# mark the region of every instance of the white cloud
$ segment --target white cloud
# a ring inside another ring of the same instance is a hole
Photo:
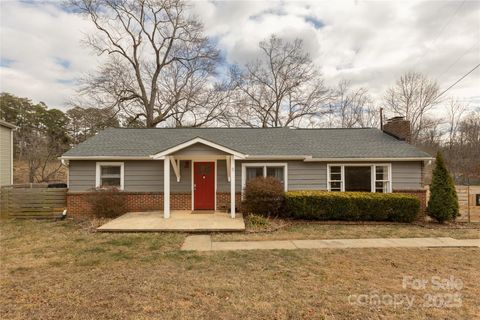
[[[229,63],[243,63],[256,57],[259,42],[273,33],[289,39],[298,37],[304,40],[306,48],[314,60],[321,68],[327,84],[333,85],[341,79],[351,80],[354,85],[366,87],[379,99],[386,88],[394,83],[401,74],[408,70],[418,70],[437,80],[443,90],[480,62],[480,2],[474,1],[351,1],[286,1],[282,2],[266,1],[194,1],[192,11],[203,21],[207,35],[217,40]],[[75,92],[75,79],[97,65],[97,58],[79,44],[83,32],[87,32],[91,26],[88,22],[51,4],[36,5],[14,2],[3,2],[1,12],[1,48],[2,65],[0,73],[2,90],[7,91],[55,106],[61,106]],[[480,69],[466,78],[448,93],[479,108]]]
[[[91,29],[90,24],[78,16],[66,12],[56,5],[47,3],[22,3],[9,1],[1,3],[1,53],[2,65],[0,70],[1,90],[13,93],[17,95],[30,98],[35,101],[43,101],[53,107],[64,107],[66,102],[75,94],[76,84],[76,79],[96,65],[98,58],[80,44],[84,32]]]

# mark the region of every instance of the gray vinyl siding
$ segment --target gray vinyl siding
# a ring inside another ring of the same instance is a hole
[[[124,187],[125,191],[140,192],[163,192],[163,161],[124,161]]]
[[[171,183],[170,186],[172,193],[191,193],[192,185],[191,186],[192,174],[192,170],[191,172],[192,165],[191,161],[180,161],[180,178],[181,176],[180,182],[177,182],[176,176],[171,166],[170,179]],[[161,173],[162,179],[162,184],[163,182],[163,161],[161,161],[162,165]],[[163,184],[162,186],[163,189]]]
[[[0,186],[7,185],[11,184],[12,161],[12,148],[11,139],[12,129],[0,125]]]
[[[267,163],[278,162],[287,163],[288,179],[288,190],[327,190],[327,162],[280,161],[235,161],[235,184],[236,192],[242,192],[242,163]],[[163,161],[146,161],[124,161],[124,179],[125,191],[140,192],[163,192]],[[417,190],[422,188],[421,174],[422,166],[420,161],[414,162],[392,162],[392,190]],[[70,161],[69,170],[69,187],[71,191],[87,191],[95,186],[96,161],[76,161]],[[191,161],[180,161],[181,179],[178,183],[172,167],[170,172],[171,180],[171,193],[191,193],[192,165]],[[227,178],[226,160],[217,160],[217,192],[230,192],[230,183]]]
[[[226,160],[217,160],[217,192],[230,192],[230,182],[228,181],[226,164]],[[239,179],[237,173],[236,175],[236,179]]]
[[[192,145],[181,150],[180,150],[173,154],[175,156],[186,156],[194,158],[196,156],[207,156],[220,155],[224,155],[228,154],[222,151],[203,144],[201,143],[196,143]]]
[[[392,190],[417,190],[422,189],[423,182],[422,181],[422,162],[419,161],[415,162],[392,162]]]
[[[69,191],[87,191],[90,189],[95,187],[96,163],[95,161],[80,161],[69,161]]]

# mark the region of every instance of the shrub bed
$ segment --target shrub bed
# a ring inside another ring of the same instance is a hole
[[[285,193],[285,199],[286,209],[285,214],[290,217],[299,219],[322,220],[368,221],[381,221],[412,222],[418,217],[420,210],[420,201],[415,197],[410,195],[387,193],[389,194],[361,192],[343,192],[307,191],[294,191]]]
[[[272,177],[259,177],[247,182],[244,192],[244,200],[241,206],[243,212],[247,214],[255,214],[269,217],[270,216],[277,216],[284,212],[284,188],[280,181]]]
[[[126,202],[126,198],[124,194],[119,190],[115,188],[97,188],[92,190],[87,199],[92,207],[93,215],[99,218],[115,218],[127,212]]]

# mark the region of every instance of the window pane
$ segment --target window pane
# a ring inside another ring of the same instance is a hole
[[[267,167],[267,176],[272,177],[273,177],[279,180],[283,183],[284,177],[284,168],[282,167]]]
[[[378,181],[375,184],[375,192],[384,193],[388,192],[387,191],[387,184],[386,182]]]
[[[333,173],[339,173],[340,175],[341,171],[341,167],[339,166],[331,166],[330,168],[330,172]]]
[[[116,175],[120,176],[120,166],[101,166],[101,174],[102,176],[109,175]]]
[[[330,182],[330,190],[333,191],[341,191],[341,182]]]
[[[120,178],[102,178],[101,181],[101,186],[104,187],[120,187]]]
[[[332,173],[330,179],[330,180],[339,181],[341,180],[341,173]]]
[[[371,192],[371,166],[355,166],[347,167],[346,165],[345,169],[345,191],[352,191]]]
[[[386,166],[376,166],[376,180],[388,180],[388,170]]]
[[[246,170],[246,180],[247,182],[250,180],[254,179],[254,178],[263,176],[263,167],[247,167]]]

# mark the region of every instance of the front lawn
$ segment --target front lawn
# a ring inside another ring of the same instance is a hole
[[[178,319],[189,318],[228,319],[377,319],[385,318],[416,319],[432,318],[469,319],[480,316],[478,270],[480,263],[480,248],[419,249],[284,250],[195,253],[178,251],[186,234],[170,233],[112,234],[94,233],[71,221],[59,222],[37,221],[1,221],[0,319]],[[402,288],[403,276],[426,280],[435,275],[443,279],[453,277],[462,281],[464,287],[454,290],[443,290]],[[415,300],[411,307],[394,305],[385,300],[383,304],[365,303],[355,297],[376,295],[385,296],[407,296]],[[447,308],[427,305],[428,295],[459,293],[462,304]],[[306,235],[317,232],[304,229],[295,231]]]

